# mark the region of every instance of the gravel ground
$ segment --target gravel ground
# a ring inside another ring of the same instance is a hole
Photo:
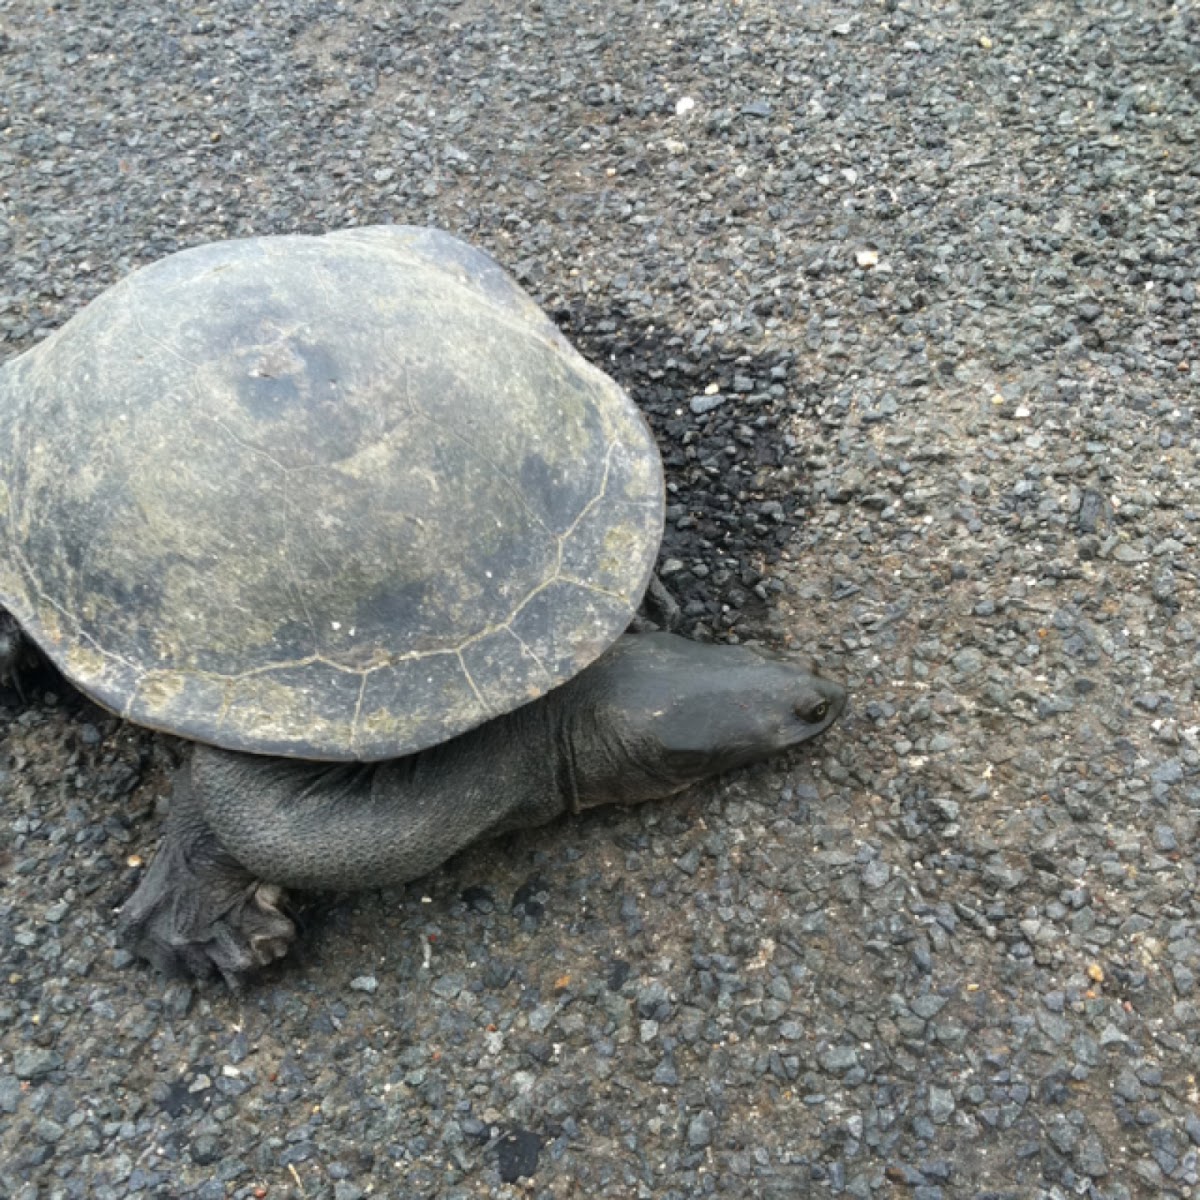
[[[18,353],[131,268],[198,241],[392,220],[440,225],[484,246],[515,271],[584,352],[626,384],[653,422],[670,472],[671,510],[662,566],[698,634],[801,645],[852,686],[856,708],[812,751],[647,810],[602,813],[468,851],[422,884],[307,906],[303,951],[242,999],[161,981],[114,946],[112,918],[154,847],[176,745],[120,724],[43,677],[26,703],[0,692],[0,790],[7,815],[0,898],[0,1197],[695,1197],[1200,1197],[1200,769],[1197,695],[1197,92],[1200,31],[1192,4],[1145,0],[734,3],[612,0],[197,3],[0,0],[0,354]]]

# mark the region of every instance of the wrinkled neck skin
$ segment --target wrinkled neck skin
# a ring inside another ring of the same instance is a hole
[[[541,701],[524,706],[450,741],[409,757],[378,764],[377,786],[392,795],[411,790],[457,809],[466,798],[479,804],[490,833],[542,824],[574,808],[574,787],[569,757],[558,743],[562,723],[555,707]]]
[[[203,817],[226,850],[255,876],[289,887],[325,890],[401,884],[424,875],[476,840],[547,823],[562,814],[602,803],[629,803],[670,794],[685,785],[639,765],[629,745],[597,719],[595,708],[582,696],[570,704],[543,698],[441,745],[407,757],[370,764],[325,764],[256,756],[196,746],[191,765],[193,786],[202,800]]]
[[[550,753],[555,762],[562,764],[559,777],[569,780],[571,812],[608,804],[633,805],[674,795],[711,773],[700,769],[685,776],[668,766],[651,741],[606,718],[602,691],[580,687],[574,703],[561,705],[552,711]]]
[[[571,807],[570,768],[556,747],[555,722],[551,710],[541,703],[530,705],[442,745],[408,757],[369,764],[327,764],[262,757],[196,746],[190,768],[194,791],[201,800],[203,817],[226,851],[255,876],[286,886],[313,890],[350,889],[401,884],[428,873],[474,840],[519,828],[545,824]]]

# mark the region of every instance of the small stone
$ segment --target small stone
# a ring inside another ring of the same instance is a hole
[[[944,1124],[954,1112],[956,1107],[952,1092],[948,1089],[932,1085],[929,1090],[929,1109],[930,1117],[935,1124]]]
[[[818,1062],[822,1069],[833,1074],[841,1074],[858,1065],[859,1061],[857,1051],[853,1046],[843,1045],[834,1045],[826,1048],[818,1054]]]
[[[189,1013],[195,997],[195,990],[190,983],[179,981],[168,986],[163,993],[163,1004],[167,1011],[177,1018],[183,1018]]]
[[[890,877],[891,871],[888,864],[879,859],[874,859],[863,867],[862,876],[864,884],[872,890],[877,890],[885,885]]]
[[[374,975],[361,975],[351,980],[349,986],[353,990],[370,994],[374,993],[378,987],[378,981]]]
[[[1089,1133],[1084,1137],[1079,1145],[1076,1157],[1076,1163],[1081,1173],[1093,1178],[1102,1177],[1108,1173],[1108,1167],[1102,1144],[1098,1136],[1094,1133]]]
[[[1184,1120],[1184,1128],[1190,1139],[1195,1145],[1200,1146],[1200,1115],[1193,1111],[1188,1112]]]
[[[51,1145],[55,1144],[62,1139],[66,1131],[63,1125],[48,1118],[43,1117],[37,1121],[34,1127],[34,1133],[38,1140],[44,1144]]]
[[[1160,824],[1155,826],[1153,837],[1155,848],[1165,853],[1178,850],[1179,844],[1173,829],[1169,825]]]
[[[13,1071],[18,1079],[31,1080],[43,1077],[61,1068],[64,1064],[61,1056],[54,1051],[37,1047],[24,1047],[14,1052],[12,1065]]]
[[[693,1149],[700,1149],[711,1145],[715,1123],[715,1117],[709,1110],[692,1117],[687,1126],[686,1138],[688,1146]]]
[[[1151,583],[1151,593],[1156,601],[1167,606],[1175,599],[1177,592],[1177,586],[1175,574],[1169,567],[1164,567],[1153,576]]]
[[[1018,869],[1010,867],[1001,861],[991,860],[985,864],[982,872],[983,878],[989,883],[1005,891],[1011,891],[1017,888],[1025,878],[1025,873]]]
[[[1151,778],[1154,783],[1167,787],[1173,786],[1182,782],[1184,775],[1182,765],[1179,759],[1168,759],[1151,770]]]
[[[441,999],[446,1000],[453,1000],[461,993],[465,984],[465,978],[459,973],[450,973],[438,977],[431,985],[431,991]]]
[[[711,395],[695,396],[690,399],[689,406],[693,414],[702,415],[714,410],[722,405],[725,401],[725,397],[719,394]]]
[[[1048,1138],[1059,1151],[1064,1154],[1070,1154],[1078,1144],[1078,1132],[1075,1127],[1060,1114],[1056,1114],[1047,1125],[1046,1130]]]
[[[217,1138],[208,1134],[202,1134],[193,1140],[189,1150],[190,1156],[197,1165],[208,1165],[217,1161],[221,1156],[221,1146]]]
[[[664,985],[656,981],[645,985],[638,990],[636,1004],[638,1015],[644,1020],[653,1020],[661,1022],[670,1016],[671,1006],[669,994]]]
[[[1162,1171],[1151,1158],[1141,1158],[1135,1163],[1133,1168],[1136,1175],[1147,1184],[1155,1189],[1155,1193],[1158,1194],[1163,1182]]]
[[[934,797],[929,802],[931,807],[947,822],[952,823],[958,821],[961,811],[961,807],[958,802],[944,797]]]
[[[1110,508],[1106,497],[1097,490],[1088,488],[1084,491],[1082,496],[1077,520],[1080,531],[1085,534],[1095,534],[1101,526],[1106,526],[1110,520]]]
[[[541,1143],[540,1137],[530,1131],[522,1129],[514,1129],[505,1134],[497,1145],[498,1168],[501,1179],[506,1183],[515,1183],[521,1178],[532,1178],[538,1166]]]
[[[921,1018],[927,1020],[939,1013],[946,1003],[946,997],[930,994],[926,994],[915,998],[909,1002],[910,1009]]]
[[[861,472],[852,468],[842,473],[838,479],[827,485],[826,494],[833,503],[846,504],[858,493],[864,488],[865,478]]]
[[[954,669],[959,673],[965,675],[975,675],[984,667],[984,659],[982,653],[977,649],[968,646],[955,654],[953,661]]]
[[[673,1063],[664,1059],[656,1068],[653,1074],[653,1082],[662,1086],[677,1086],[679,1082],[678,1072]]]

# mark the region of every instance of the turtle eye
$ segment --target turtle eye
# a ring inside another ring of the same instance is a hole
[[[828,701],[822,700],[806,711],[797,705],[796,711],[798,716],[807,723],[814,724],[821,722],[825,717],[829,710],[829,705]]]

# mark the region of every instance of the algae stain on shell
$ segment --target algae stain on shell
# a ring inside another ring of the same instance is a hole
[[[642,552],[644,539],[641,535],[641,530],[630,525],[618,525],[608,530],[604,537],[598,565],[597,576],[599,580],[619,580],[627,573],[626,568],[628,562]],[[632,604],[636,604],[641,596],[630,596],[625,592],[619,593]]]
[[[65,643],[61,631],[57,629],[48,629],[44,620],[43,629],[55,645],[65,645],[63,656],[65,672],[71,677],[78,680],[86,687],[89,682],[96,686],[102,681],[109,665],[104,653],[87,644],[79,641]]]
[[[149,672],[139,680],[138,693],[144,702],[166,710],[171,708],[186,689],[186,679],[178,672]]]

